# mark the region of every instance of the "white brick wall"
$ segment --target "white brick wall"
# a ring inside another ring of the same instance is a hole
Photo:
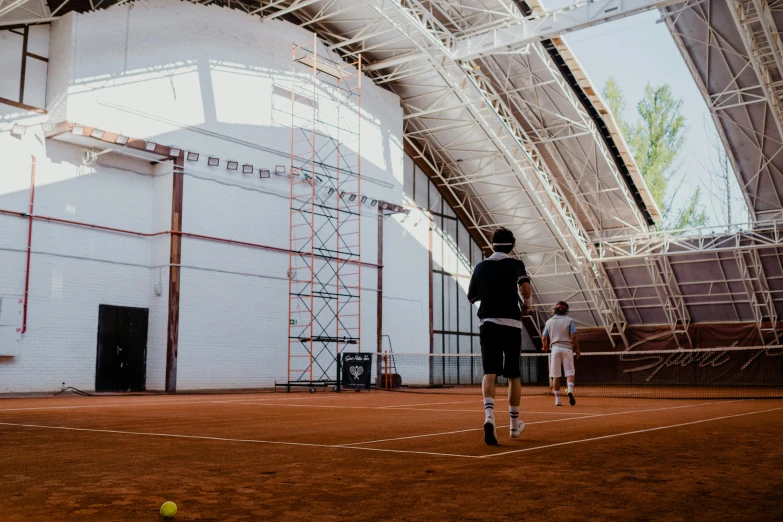
[[[288,249],[288,182],[283,176],[265,180],[205,165],[208,154],[271,169],[289,163],[290,134],[288,110],[292,41],[311,42],[311,33],[282,21],[259,22],[239,11],[167,0],[147,0],[82,15],[70,13],[52,25],[47,104],[51,121],[71,121],[201,152],[200,161],[185,164],[183,231]],[[36,221],[34,226],[29,329],[20,342],[20,356],[0,359],[0,392],[48,391],[58,389],[61,382],[87,390],[94,389],[98,304],[111,304],[149,308],[147,389],[164,388],[167,329],[169,236],[147,239]],[[287,333],[287,254],[184,237],[183,241],[178,374],[178,389],[264,387],[286,379]],[[0,208],[26,211],[29,185],[29,153],[39,154],[36,213],[147,233],[170,229],[172,174],[140,175],[132,170],[149,172],[149,165],[137,158],[104,157],[91,167],[81,166],[81,147],[29,135],[22,140],[9,136],[7,120],[34,122],[37,116],[16,113],[0,121],[0,147],[10,152],[0,165]],[[384,333],[391,333],[396,351],[427,352],[428,344],[427,226],[387,217],[384,234]],[[362,154],[363,192],[375,198],[402,203],[402,113],[396,96],[365,81],[362,94]],[[27,224],[22,218],[0,217],[0,295],[18,296],[24,292],[24,252]],[[376,349],[377,272],[366,266],[362,270],[362,349]],[[377,259],[377,210],[367,207],[362,226],[362,260],[373,264]],[[171,27],[188,27],[188,31],[172,31]],[[154,293],[159,282],[163,295]]]

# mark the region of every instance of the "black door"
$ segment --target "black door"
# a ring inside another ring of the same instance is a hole
[[[95,391],[144,391],[146,384],[146,361],[148,318],[148,309],[100,305],[99,313],[96,380]]]

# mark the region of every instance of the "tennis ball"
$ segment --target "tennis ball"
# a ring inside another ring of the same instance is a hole
[[[160,511],[160,515],[165,518],[172,518],[177,512],[177,507],[175,503],[170,501],[167,501],[161,506]]]

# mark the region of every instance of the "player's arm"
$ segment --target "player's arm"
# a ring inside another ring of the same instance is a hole
[[[473,273],[472,273],[467,295],[468,300],[472,304],[480,300],[478,289],[477,274],[477,269],[474,269]]]
[[[545,352],[549,350],[549,343],[548,328],[545,326],[544,330],[542,334],[542,348]]]
[[[522,297],[523,301],[522,314],[524,316],[530,315],[532,308],[532,287],[530,283],[530,279],[525,268],[524,264],[520,261],[519,271],[517,275],[518,294]]]
[[[581,353],[579,345],[576,327],[575,322],[571,320],[570,330],[571,336],[571,340],[574,352],[577,358],[580,357]]]

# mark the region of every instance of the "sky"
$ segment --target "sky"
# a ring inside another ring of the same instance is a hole
[[[675,96],[683,99],[683,112],[686,119],[686,141],[679,162],[684,182],[673,202],[675,208],[686,203],[692,191],[701,186],[705,208],[710,226],[726,224],[713,215],[713,205],[721,209],[720,201],[709,194],[712,178],[708,169],[717,167],[722,148],[707,106],[665,23],[657,21],[662,17],[657,9],[565,35],[567,41],[597,90],[602,91],[608,78],[614,76],[624,94],[626,106],[625,117],[629,119],[636,116],[635,104],[642,97],[647,83],[657,86],[669,83]],[[732,187],[735,204],[734,223],[747,221],[747,214],[739,186],[732,172]],[[572,3],[564,0],[551,0],[545,3],[549,10]]]

